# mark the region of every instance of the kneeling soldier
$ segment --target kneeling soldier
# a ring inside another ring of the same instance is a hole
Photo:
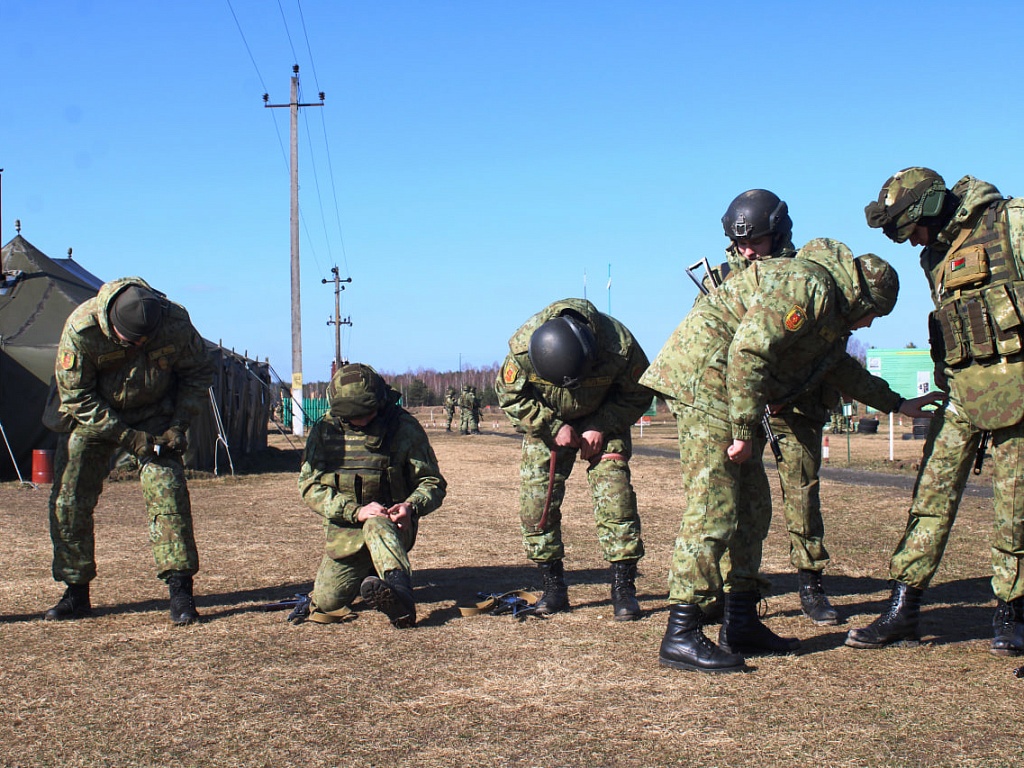
[[[309,613],[309,619],[326,623],[344,618],[357,594],[370,606],[384,613],[397,629],[415,626],[415,606],[408,553],[414,545],[420,518],[441,506],[447,488],[426,434],[419,422],[398,404],[399,396],[370,366],[350,363],[337,370],[328,388],[329,414],[310,429],[299,479],[299,489],[305,503],[325,520],[326,551],[316,576]]]

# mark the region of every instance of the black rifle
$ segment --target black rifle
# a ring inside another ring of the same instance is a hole
[[[696,285],[702,294],[707,295],[711,292],[694,274],[695,269],[703,267],[705,274],[713,287],[717,288],[721,282],[717,273],[710,266],[706,257],[686,268],[686,273]],[[783,457],[779,443],[779,438],[775,435],[770,423],[771,413],[770,408],[766,405],[764,414],[762,418],[762,424],[768,443],[777,462],[782,461]]]
[[[981,475],[984,460],[987,454],[987,448],[991,435],[990,431],[986,430],[981,433],[981,439],[975,457],[975,461],[973,470],[973,474],[977,475]]]

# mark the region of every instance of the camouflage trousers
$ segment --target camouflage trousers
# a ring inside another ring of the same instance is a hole
[[[477,415],[471,410],[463,409],[460,414],[460,428],[463,433],[479,431],[479,420]]]
[[[445,408],[446,425],[446,429],[450,430],[452,423],[454,419],[455,413],[454,409]]]
[[[772,429],[778,437],[783,460],[777,464],[782,493],[784,515],[790,541],[790,562],[795,568],[817,571],[823,570],[830,557],[823,543],[824,525],[821,510],[819,476],[822,458],[821,450],[823,427],[818,421],[792,412],[786,412],[771,419]]]
[[[318,569],[312,593],[313,603],[319,611],[328,612],[350,605],[359,594],[359,588],[364,578],[374,574],[383,577],[387,572],[398,569],[411,575],[411,567],[408,554],[416,539],[416,525],[400,531],[390,519],[383,517],[371,517],[362,524],[364,546],[354,554],[340,559],[335,559],[325,554]]]
[[[930,425],[905,532],[890,560],[891,579],[922,589],[927,587],[940,564],[981,437],[981,431],[956,409],[952,401],[947,407],[938,409]],[[996,597],[1008,601],[1024,596],[1024,487],[1020,484],[1024,468],[1024,424],[992,431],[988,463],[993,475],[994,528],[991,543],[992,587]]]
[[[52,575],[55,580],[71,584],[85,584],[94,579],[96,574],[93,514],[112,458],[118,447],[115,443],[84,436],[77,430],[59,436],[54,459],[54,481],[49,501],[50,534],[53,547]],[[159,578],[166,578],[170,572],[179,571],[194,574],[199,570],[199,560],[193,532],[191,508],[183,466],[178,456],[170,454],[147,463],[140,469],[140,482],[149,519],[149,539]]]
[[[760,591],[763,586],[759,576],[763,540],[767,534],[771,513],[770,502],[748,496],[752,491],[759,494],[768,486],[757,441],[753,457],[740,465],[730,461],[726,452],[733,440],[731,425],[718,417],[681,404],[673,403],[679,437],[679,449],[686,505],[675,544],[669,576],[669,602],[693,604],[706,608],[714,604],[723,591],[736,592]],[[727,550],[730,556],[730,570],[723,577],[722,560]]]
[[[606,436],[601,456],[608,456],[588,466],[587,473],[599,543],[608,562],[639,560],[644,553],[636,496],[632,486],[629,465],[632,450],[630,434]],[[551,450],[540,440],[527,436],[523,442],[520,472],[520,519],[525,552],[530,561],[544,562],[563,559],[565,554],[561,526],[565,484],[573,469],[578,451],[574,448],[556,448],[555,474],[546,521],[541,525],[549,483]],[[611,454],[622,458],[610,458]]]

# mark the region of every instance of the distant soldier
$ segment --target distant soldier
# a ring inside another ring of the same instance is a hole
[[[400,396],[367,364],[346,364],[336,371],[326,393],[331,407],[327,417],[313,425],[307,439],[298,485],[304,503],[323,518],[326,537],[325,552],[313,586],[312,603],[292,617],[327,623],[350,615],[349,606],[358,594],[371,607],[383,612],[397,629],[415,626],[415,605],[408,554],[416,540],[420,518],[440,507],[446,493],[446,484],[426,434],[419,422],[398,404]]]
[[[458,402],[457,392],[454,387],[448,387],[445,396],[443,405],[446,415],[446,431],[450,433],[452,422],[453,422]]]
[[[764,438],[758,438],[766,405],[777,409],[818,386],[830,374],[871,376],[859,366],[850,366],[846,346],[848,333],[892,311],[898,292],[897,274],[887,263],[870,253],[855,259],[845,245],[822,238],[809,243],[793,258],[759,261],[723,282],[714,292],[699,301],[674,332],[639,382],[662,394],[676,418],[686,506],[676,543],[669,579],[669,620],[659,653],[659,663],[673,668],[711,672],[742,670],[745,654],[784,654],[798,649],[798,640],[778,636],[762,623],[756,610],[760,598],[758,576],[765,525],[763,506],[746,504],[743,490],[757,485],[743,475],[749,461],[763,474],[758,455]],[[907,402],[878,379],[877,406],[915,416],[930,397]],[[725,592],[725,611],[718,646],[703,635],[704,609]],[[721,560],[727,549],[732,559],[729,574],[722,573]]]
[[[1024,654],[1024,492],[1020,486],[1024,455],[1024,198],[1006,198],[991,184],[966,175],[948,190],[941,175],[928,168],[910,167],[891,176],[865,211],[869,227],[880,228],[891,241],[925,247],[919,256],[935,305],[929,323],[936,384],[950,394],[931,422],[905,532],[890,560],[891,595],[887,607],[870,625],[850,631],[845,644],[858,648],[878,648],[901,641],[917,642],[921,599],[940,563],[974,459],[985,431],[991,434],[995,524],[991,544],[993,576],[991,581],[996,600],[991,653],[1004,657]]]
[[[193,596],[193,576],[199,569],[190,502],[182,460],[187,444],[187,432],[194,415],[207,404],[214,369],[204,341],[191,323],[188,312],[138,278],[125,278],[104,284],[96,296],[82,303],[67,319],[58,346],[55,374],[60,412],[46,414],[46,425],[61,432],[55,455],[54,482],[49,502],[54,579],[68,585],[62,599],[44,615],[47,620],[76,619],[91,614],[90,583],[95,577],[93,513],[114,453],[121,447],[139,462],[141,487],[149,519],[149,536],[159,578],[168,583],[171,619],[176,626],[199,621]]]
[[[611,567],[611,594],[615,620],[636,620],[641,614],[635,587],[637,564],[644,552],[636,498],[630,479],[631,427],[650,405],[654,394],[636,382],[649,361],[629,330],[617,320],[599,312],[588,300],[566,299],[553,303],[529,319],[509,340],[510,349],[495,384],[499,404],[515,427],[524,434],[521,465],[520,515],[526,557],[537,563],[543,575],[544,591],[535,608],[539,614],[552,614],[569,608],[568,591],[564,578],[561,504],[577,454],[588,463],[587,478],[591,491],[600,544]]]
[[[479,427],[480,409],[481,403],[474,386],[470,385],[464,385],[459,401],[460,415],[460,430],[462,435],[475,434],[480,434]]]

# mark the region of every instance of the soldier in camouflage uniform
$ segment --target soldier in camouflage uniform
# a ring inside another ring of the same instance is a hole
[[[1012,657],[1024,652],[1024,491],[1020,484],[1020,468],[1024,460],[1024,214],[1024,198],[1004,198],[993,185],[966,175],[949,190],[941,176],[931,169],[914,167],[898,172],[885,183],[877,200],[865,208],[868,226],[879,229],[894,242],[925,246],[919,257],[936,306],[928,319],[936,381],[950,396],[931,423],[906,529],[890,561],[892,590],[888,606],[870,626],[850,631],[846,643],[855,648],[876,648],[902,641],[917,642],[921,598],[939,566],[983,430],[991,431],[995,524],[991,547],[993,572],[992,585],[997,602],[993,623],[992,654]]]
[[[446,415],[446,431],[450,432],[452,423],[454,418],[458,401],[457,396],[457,390],[453,387],[448,387],[444,400],[444,408]]]
[[[824,544],[824,524],[821,512],[819,489],[823,427],[840,398],[839,390],[831,383],[823,381],[816,387],[806,390],[773,413],[770,420],[783,459],[776,463],[782,494],[784,515],[789,536],[791,564],[797,569],[802,612],[817,625],[834,625],[839,623],[838,613],[828,600],[822,581],[822,573],[830,558]],[[742,271],[755,262],[778,258],[791,258],[797,254],[791,240],[792,222],[785,202],[769,190],[753,189],[740,194],[730,204],[722,219],[724,230],[731,243],[726,252],[727,263],[720,269],[724,273]],[[741,473],[748,485],[742,495],[751,504],[766,505],[751,518],[763,520],[765,538],[771,518],[771,499],[765,474],[757,466],[761,461],[760,450]],[[877,379],[860,375],[861,365],[849,366],[853,374],[842,379],[842,385],[847,392],[862,398],[872,398]],[[865,392],[856,391],[859,382],[865,382],[869,389]],[[729,569],[728,555],[723,563],[723,573]],[[767,583],[762,580],[762,590],[767,590]]]
[[[459,401],[460,415],[460,431],[462,435],[475,434],[480,434],[479,428],[480,408],[481,403],[474,386],[468,385],[464,385]]]
[[[750,505],[743,498],[743,468],[762,444],[756,438],[766,405],[783,406],[829,377],[856,373],[845,350],[848,333],[891,311],[899,289],[895,270],[871,253],[854,259],[847,246],[824,238],[809,242],[794,258],[760,261],[729,277],[716,291],[697,303],[639,381],[664,396],[676,418],[687,506],[676,542],[669,582],[670,616],[659,654],[660,663],[674,668],[703,671],[734,671],[744,668],[743,654],[788,653],[800,647],[798,641],[777,636],[757,618],[758,574],[765,520],[751,518],[764,511],[762,505]],[[878,408],[922,415],[921,406],[932,398],[905,401],[880,381],[875,387]],[[703,610],[725,590],[725,614],[717,646],[702,634]],[[727,548],[732,559],[732,569],[724,578],[719,563]]]
[[[641,614],[635,587],[637,563],[644,553],[636,497],[630,480],[631,427],[650,405],[654,394],[636,382],[649,360],[628,329],[614,318],[599,312],[588,300],[566,299],[553,303],[530,318],[509,340],[510,350],[496,380],[497,401],[517,430],[524,433],[521,466],[520,517],[526,554],[541,570],[545,588],[535,610],[544,616],[569,608],[567,587],[564,578],[564,548],[561,533],[561,509],[566,483],[578,454],[588,462],[587,475],[593,501],[599,541],[611,566],[611,596],[616,621],[636,620]]]
[[[182,456],[187,446],[187,431],[194,415],[205,406],[215,370],[205,344],[182,307],[171,302],[139,278],[124,278],[103,285],[95,297],[84,302],[68,318],[59,341],[55,373],[59,407],[43,416],[47,426],[60,433],[55,456],[53,487],[49,502],[54,579],[68,585],[62,599],[44,615],[47,620],[74,619],[91,614],[89,584],[95,577],[93,513],[112,459],[119,448],[129,451],[139,462],[141,486],[149,518],[149,536],[159,578],[169,584],[171,620],[179,626],[199,620],[193,597],[193,577],[199,567]]]
[[[298,483],[304,503],[324,519],[326,549],[314,583],[312,603],[302,617],[325,623],[347,617],[350,604],[359,594],[368,605],[384,613],[397,629],[415,626],[415,606],[408,553],[415,543],[420,518],[439,508],[446,494],[446,484],[424,429],[415,418],[397,404],[400,396],[369,365],[349,364],[337,369],[328,388],[329,414],[310,429]]]

